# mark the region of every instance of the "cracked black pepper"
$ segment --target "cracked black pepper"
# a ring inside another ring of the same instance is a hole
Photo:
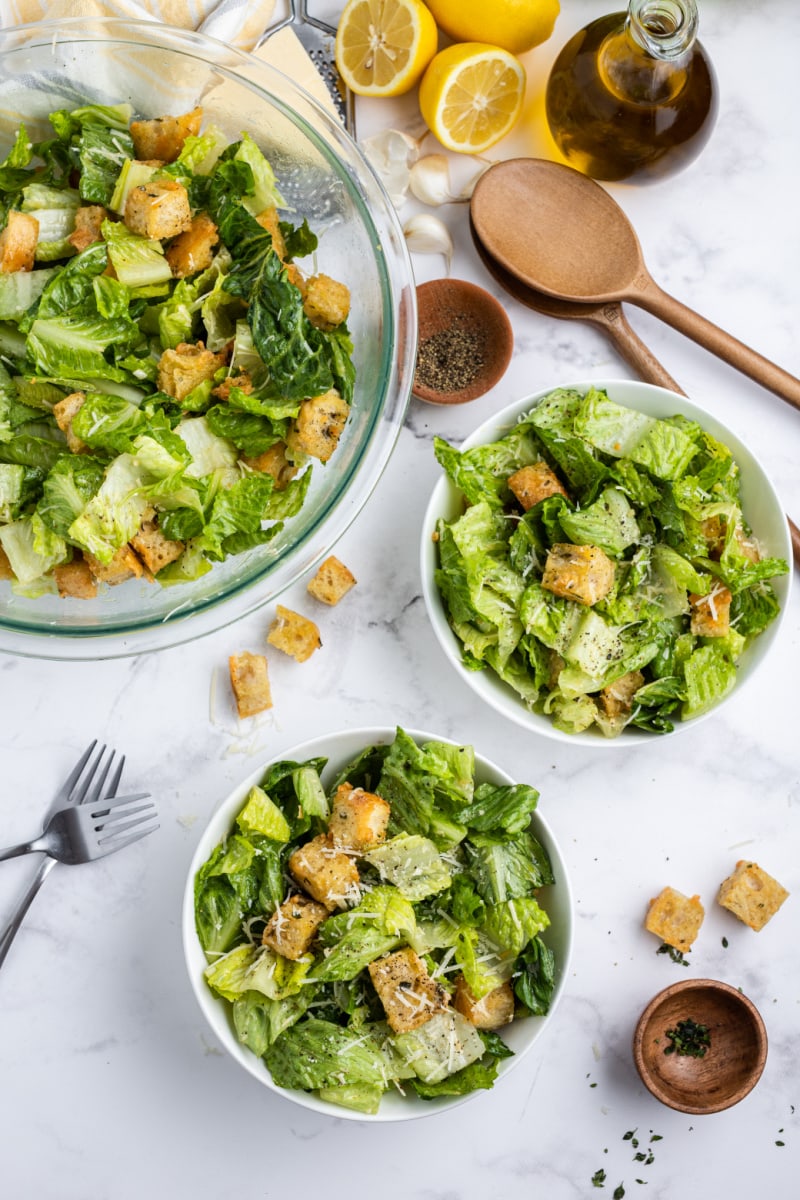
[[[420,341],[416,364],[416,382],[424,387],[444,393],[460,391],[469,386],[477,377],[485,364],[485,341],[480,332],[455,322],[451,327],[442,330]]]

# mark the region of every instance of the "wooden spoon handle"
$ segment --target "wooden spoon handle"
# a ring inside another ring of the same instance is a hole
[[[592,318],[593,323],[601,327],[614,342],[621,356],[634,369],[638,377],[657,386],[661,386],[684,395],[680,387],[629,324],[619,303],[609,302],[602,306]]]
[[[665,387],[681,395],[687,395],[630,326],[619,303],[609,302],[591,318],[594,324],[602,327],[614,341],[622,357],[637,371],[640,378],[655,385]],[[800,529],[787,515],[795,568],[800,571]]]
[[[665,292],[650,277],[637,280],[629,299],[657,316],[775,394],[794,407],[800,410],[800,380],[785,371]]]
[[[791,518],[787,516],[787,520],[789,529],[795,567],[800,571],[800,528],[793,522]]]

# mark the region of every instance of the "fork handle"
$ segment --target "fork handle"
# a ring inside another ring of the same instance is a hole
[[[21,897],[8,923],[0,935],[0,968],[4,962],[13,941],[34,899],[49,873],[56,864],[56,860],[45,855],[25,893]]]
[[[36,839],[32,841],[20,843],[0,850],[0,862],[29,853],[43,851],[47,852],[47,845],[43,844],[42,839]]]

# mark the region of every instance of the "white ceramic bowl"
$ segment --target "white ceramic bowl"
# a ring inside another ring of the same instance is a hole
[[[377,727],[343,731],[321,736],[268,758],[222,801],[202,834],[191,863],[184,893],[182,928],[185,959],[191,985],[201,1009],[213,1032],[231,1056],[261,1084],[288,1100],[315,1111],[339,1118],[375,1123],[410,1120],[452,1108],[486,1092],[474,1092],[466,1096],[425,1101],[409,1093],[386,1092],[376,1115],[367,1115],[320,1100],[314,1094],[276,1087],[265,1064],[237,1040],[230,1017],[230,1006],[211,992],[203,977],[207,961],[194,928],[194,877],[216,845],[228,834],[250,788],[260,781],[270,763],[283,759],[300,762],[318,756],[328,757],[328,765],[322,776],[324,786],[367,745],[394,741],[395,728]],[[556,985],[547,1016],[526,1018],[502,1029],[502,1036],[515,1055],[500,1062],[497,1085],[538,1042],[557,1009],[568,974],[573,934],[573,901],[565,863],[549,827],[537,810],[532,816],[531,829],[549,855],[556,883],[539,891],[540,902],[552,922],[542,937],[556,956]],[[476,752],[476,779],[504,786],[516,782],[508,773]],[[405,730],[417,742],[450,740],[427,732]],[[536,779],[520,781],[536,786]]]
[[[607,391],[611,400],[659,419],[682,413],[730,448],[741,472],[741,494],[743,511],[765,555],[782,557],[792,564],[792,549],[787,522],[780,501],[763,467],[739,437],[710,413],[680,394],[637,380],[593,380],[559,383],[517,400],[488,419],[463,442],[462,450],[499,440],[526,413],[557,387],[586,391],[591,386]],[[462,663],[462,645],[451,628],[434,576],[439,562],[433,537],[438,519],[453,520],[463,509],[463,496],[444,474],[434,488],[423,522],[420,561],[423,595],[434,632],[450,664],[480,699],[501,714],[530,731],[560,741],[592,748],[627,748],[634,744],[652,744],[664,736],[628,727],[616,738],[607,738],[595,727],[583,733],[571,734],[557,729],[546,715],[530,711],[519,696],[490,669],[470,671]],[[780,603],[780,613],[767,629],[753,640],[739,661],[737,686],[718,705],[694,720],[675,722],[674,733],[693,727],[701,720],[719,711],[724,703],[748,684],[775,644],[787,608],[792,577],[791,572],[772,581]]]

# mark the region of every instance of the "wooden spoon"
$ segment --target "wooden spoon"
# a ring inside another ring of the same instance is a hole
[[[667,388],[681,395],[687,395],[630,326],[619,303],[583,303],[566,301],[554,298],[529,287],[498,263],[483,244],[471,219],[470,226],[474,244],[483,264],[498,283],[519,302],[541,314],[561,319],[576,319],[586,321],[605,332],[611,339],[622,356],[644,381]],[[800,528],[787,516],[795,567],[800,571]]]
[[[479,179],[471,200],[471,219],[484,246],[501,265],[530,287],[562,300],[592,303],[628,300],[653,313],[795,407],[800,409],[800,381],[663,291],[649,275],[636,234],[622,209],[600,185],[572,168],[545,160],[520,158],[495,164]]]
[[[484,246],[471,219],[470,227],[475,247],[485,267],[498,283],[519,302],[541,314],[559,319],[576,319],[585,321],[599,329],[611,339],[621,356],[633,369],[641,379],[680,393],[680,387],[628,323],[620,303],[612,301],[603,303],[583,303],[558,299],[529,287],[499,263]]]

